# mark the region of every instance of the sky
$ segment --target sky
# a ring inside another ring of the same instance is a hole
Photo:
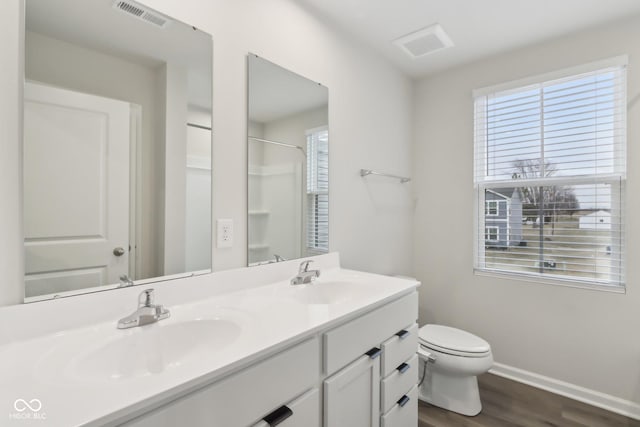
[[[624,78],[618,67],[494,94],[487,97],[485,110],[479,117],[483,125],[479,129],[486,141],[485,181],[511,179],[516,169],[513,165],[519,160],[530,160],[533,164],[552,163],[556,170],[551,176],[559,177],[563,176],[611,175],[622,172],[623,164],[615,165],[615,158],[624,158],[619,156],[624,132],[624,118],[619,105],[624,106],[623,91]],[[611,209],[611,185],[595,182],[572,186],[582,208],[597,209]]]

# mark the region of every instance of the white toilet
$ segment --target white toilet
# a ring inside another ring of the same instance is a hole
[[[493,361],[490,345],[484,340],[468,332],[454,328],[440,325],[429,324],[420,328],[419,335],[419,348],[420,360],[419,379],[423,379],[419,392],[419,398],[433,405],[468,416],[477,415],[482,410],[476,376],[486,372],[491,368]],[[426,360],[426,373],[424,372]]]

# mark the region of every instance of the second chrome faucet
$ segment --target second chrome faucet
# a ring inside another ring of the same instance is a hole
[[[297,275],[290,281],[291,285],[295,285],[306,284],[312,283],[316,278],[320,276],[320,270],[309,270],[309,264],[314,260],[306,260],[301,263],[299,267],[299,271]]]

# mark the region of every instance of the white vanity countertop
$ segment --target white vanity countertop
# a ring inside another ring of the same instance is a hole
[[[288,281],[296,272],[300,260],[206,275],[177,282],[154,284],[157,301],[171,310],[171,317],[151,325],[123,330],[116,329],[116,321],[135,310],[137,294],[145,287],[68,298],[65,302],[51,301],[0,309],[0,425],[76,426],[109,424],[148,407],[160,404],[196,388],[313,335],[317,332],[413,291],[420,284],[415,281],[341,269],[337,253],[314,258],[323,273],[315,284],[291,286]],[[132,361],[125,349],[146,346],[158,346],[158,352],[167,355],[165,360]],[[103,303],[115,306],[117,314],[105,309]],[[162,339],[152,338],[164,333],[171,333]],[[121,367],[123,359],[133,366]],[[214,341],[201,339],[208,334]],[[28,409],[20,399],[26,401],[32,408]],[[46,319],[57,311],[57,318]]]

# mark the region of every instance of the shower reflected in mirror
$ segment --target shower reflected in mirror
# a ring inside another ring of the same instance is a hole
[[[328,88],[254,55],[248,55],[248,143],[248,264],[252,265],[304,257],[328,252],[329,236],[329,139],[328,116]]]

